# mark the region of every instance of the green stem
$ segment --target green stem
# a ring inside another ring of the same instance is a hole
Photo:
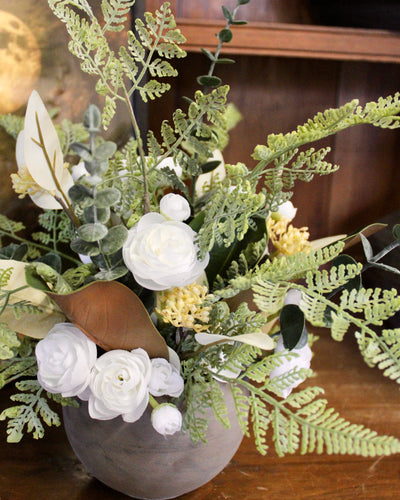
[[[153,409],[157,408],[159,405],[159,404],[154,397],[150,394],[149,395],[149,403]]]

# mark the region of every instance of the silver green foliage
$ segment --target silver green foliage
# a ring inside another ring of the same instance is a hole
[[[49,0],[49,4],[55,15],[65,24],[70,37],[69,49],[81,62],[82,70],[97,77],[96,91],[105,97],[105,105],[103,111],[103,125],[107,127],[115,113],[117,101],[129,99],[135,91],[139,92],[142,99],[146,101],[162,95],[170,88],[169,83],[159,82],[160,78],[175,76],[176,72],[167,59],[186,56],[185,52],[178,46],[186,40],[177,28],[168,3],[163,4],[155,14],[145,13],[145,22],[139,19],[135,20],[136,35],[132,30],[128,31],[128,48],[121,47],[117,55],[110,46],[107,36],[109,32],[122,31],[129,11],[135,0],[122,0],[102,1],[101,8],[104,21],[102,26],[94,14],[92,8],[86,0]],[[145,79],[149,72],[153,79]]]

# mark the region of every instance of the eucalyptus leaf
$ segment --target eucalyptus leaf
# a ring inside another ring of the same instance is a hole
[[[233,25],[244,25],[248,24],[248,22],[244,20],[236,20],[231,23]]]
[[[198,77],[197,76],[197,81],[200,85],[208,87],[215,87],[219,86],[222,82],[222,81],[219,77],[213,76],[203,75]]]
[[[100,111],[98,107],[92,104],[87,107],[84,117],[83,122],[84,127],[90,132],[92,133],[100,131],[102,120],[102,116]]]
[[[83,240],[79,238],[73,239],[70,245],[72,250],[78,254],[86,255],[90,257],[94,257],[100,254],[100,250],[98,244],[96,243],[91,243]]]
[[[88,147],[84,144],[75,142],[70,145],[71,149],[83,160],[89,162],[91,162],[93,158],[92,157],[91,153]]]
[[[90,223],[82,225],[78,228],[77,232],[79,237],[83,240],[87,242],[94,242],[98,241],[102,239],[107,235],[108,231],[107,227],[103,224],[99,223]]]
[[[102,270],[95,274],[95,278],[98,280],[109,281],[113,281],[118,279],[122,277],[128,273],[128,269],[124,266],[119,266],[119,267],[109,270]]]
[[[218,37],[221,41],[225,43],[229,43],[232,39],[233,35],[232,31],[228,28],[224,28],[219,32]]]
[[[236,61],[230,58],[220,58],[216,60],[216,63],[221,64],[232,64]]]
[[[232,23],[233,19],[232,13],[231,12],[227,7],[223,5],[222,7],[222,11],[225,18],[229,23]]]
[[[71,200],[76,203],[81,203],[84,201],[92,201],[93,197],[90,189],[87,187],[81,184],[75,184],[69,189],[68,194]]]
[[[107,142],[102,143],[98,146],[96,148],[94,155],[95,158],[100,161],[107,160],[112,157],[115,153],[117,149],[117,145],[113,142],[109,141],[105,141]]]
[[[92,223],[99,222],[105,225],[109,221],[111,212],[109,208],[98,208],[93,205],[84,209],[84,219],[86,223]]]
[[[291,350],[297,347],[305,329],[305,318],[304,314],[298,306],[294,304],[287,304],[281,309],[279,320],[280,320],[281,332],[285,348]]]
[[[118,225],[113,227],[109,229],[108,233],[101,242],[101,248],[103,253],[107,255],[112,254],[119,250],[123,245],[128,235],[128,231],[126,227],[122,225]]]
[[[215,61],[215,57],[213,53],[208,50],[203,48],[201,48],[202,51],[204,55],[213,62]]]
[[[97,208],[107,208],[119,202],[121,197],[121,193],[118,189],[114,188],[106,188],[97,192],[95,196],[94,203]]]

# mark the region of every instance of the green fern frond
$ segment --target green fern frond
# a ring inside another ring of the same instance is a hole
[[[329,271],[325,270],[312,272],[313,271],[308,271],[305,277],[306,285],[309,290],[318,290],[319,293],[323,294],[328,293],[344,285],[349,281],[360,274],[362,267],[361,262],[356,264],[348,264],[346,265],[342,264],[338,266],[332,266]]]
[[[8,283],[11,277],[13,271],[13,267],[9,267],[9,268],[0,269],[0,289],[5,287]]]
[[[226,428],[230,428],[230,422],[227,413],[227,408],[223,391],[218,383],[215,379],[211,379],[209,386],[209,395],[211,406],[213,410],[215,418]]]
[[[43,390],[37,380],[26,380],[16,383],[17,389],[23,392],[12,395],[11,400],[22,404],[5,409],[0,415],[0,420],[4,420],[8,419],[7,428],[7,442],[16,443],[22,439],[25,429],[28,433],[32,433],[34,439],[39,439],[43,437],[44,433],[44,429],[43,422],[50,426],[54,425],[58,426],[61,424],[59,416],[49,407],[45,398],[41,395]]]
[[[243,434],[248,437],[250,437],[249,428],[249,421],[248,417],[249,411],[249,403],[247,395],[245,391],[244,391],[234,383],[228,382],[230,386],[235,408],[238,421],[242,429]]]
[[[0,116],[0,126],[11,136],[15,139],[17,139],[19,133],[24,127],[24,117],[13,115],[15,114],[4,114]]]
[[[12,220],[2,214],[0,214],[0,233],[2,232],[7,235],[14,235],[14,236],[19,232],[25,229],[25,228],[24,224]]]
[[[267,409],[266,405],[262,399],[257,397],[251,392],[248,399],[250,410],[250,421],[252,422],[252,426],[256,448],[261,455],[266,455],[268,450],[267,437],[267,433],[272,417],[271,413]]]
[[[103,27],[103,33],[107,31],[114,31],[119,32],[124,28],[124,24],[127,20],[127,15],[130,11],[136,0],[102,0],[101,7],[105,23]]]
[[[7,324],[0,322],[0,360],[5,360],[13,358],[15,355],[15,348],[20,346],[20,341],[18,338],[17,333],[10,329]]]

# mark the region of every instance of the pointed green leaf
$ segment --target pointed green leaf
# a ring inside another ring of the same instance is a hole
[[[283,338],[284,347],[290,350],[296,348],[303,334],[305,327],[305,319],[304,314],[296,304],[287,304],[282,309],[280,315],[281,334]]]

